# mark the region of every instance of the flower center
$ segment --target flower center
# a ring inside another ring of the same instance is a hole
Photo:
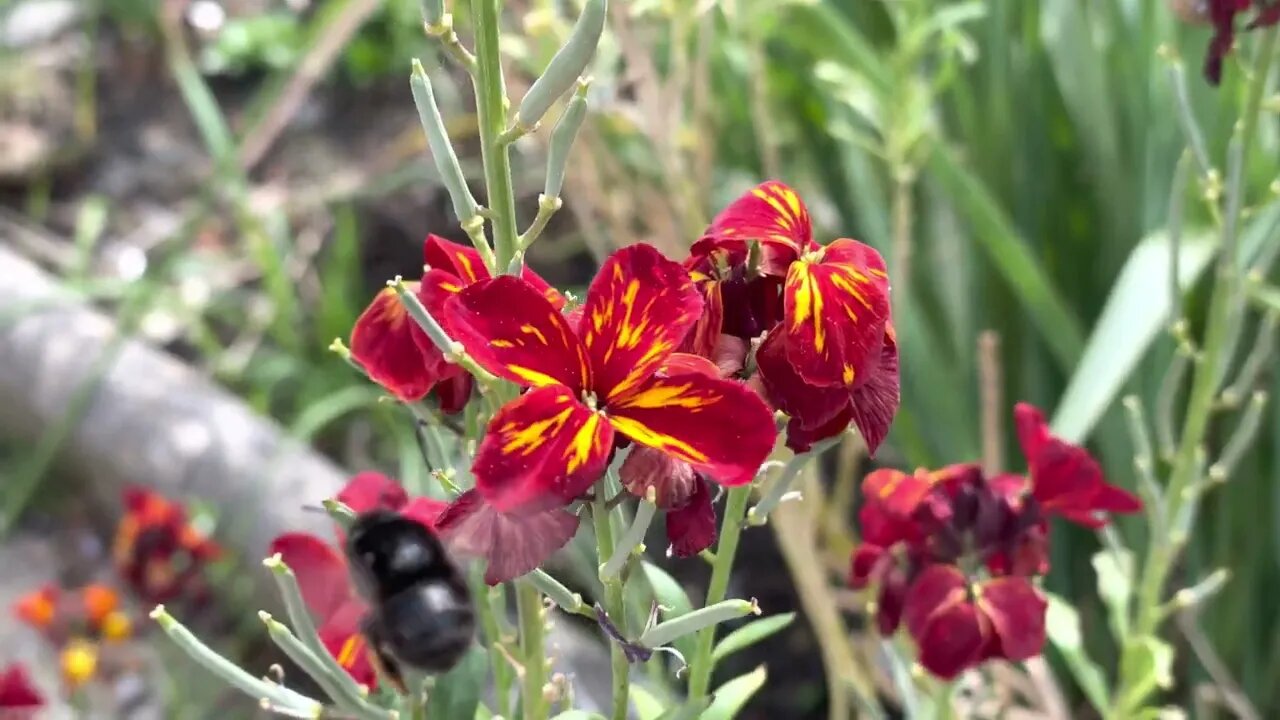
[[[594,391],[588,390],[584,390],[582,397],[583,403],[588,406],[588,408],[594,412],[598,410],[598,400]]]

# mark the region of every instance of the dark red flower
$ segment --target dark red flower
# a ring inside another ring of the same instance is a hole
[[[532,388],[494,414],[472,466],[478,492],[492,508],[504,512],[537,512],[565,504],[588,489],[602,473],[617,432],[639,445],[658,448],[689,463],[719,482],[731,485],[748,483],[772,448],[775,432],[772,415],[761,399],[739,384],[692,372],[668,375],[658,373],[700,315],[703,305],[685,270],[645,244],[622,249],[608,259],[590,287],[577,329],[535,287],[518,278],[506,276],[476,284],[448,300],[445,311],[449,329],[475,360],[492,373]]]
[[[203,575],[204,565],[222,555],[221,548],[188,522],[186,507],[149,489],[139,486],[128,486],[123,491],[124,513],[118,525],[113,544],[113,557],[118,573],[136,594],[148,603],[165,603],[180,598],[200,599],[207,591]]]
[[[1253,19],[1246,25],[1246,29],[1275,25],[1280,19],[1280,2],[1264,0],[1206,0],[1208,20],[1213,26],[1214,32],[1206,56],[1204,67],[1205,77],[1215,86],[1220,83],[1224,58],[1233,50],[1235,44],[1236,24],[1236,16],[1246,13],[1252,3],[1257,12]]]
[[[535,569],[573,538],[579,526],[579,517],[559,507],[515,514],[505,513],[488,503],[478,490],[469,490],[450,503],[438,517],[436,529],[451,551],[462,556],[487,560],[485,583],[494,585],[519,577]]]
[[[37,711],[45,705],[45,699],[31,680],[24,666],[19,663],[12,663],[0,671],[0,717],[12,720],[24,720],[35,717]]]
[[[357,320],[351,334],[351,354],[372,379],[398,398],[408,401],[419,400],[434,388],[440,393],[442,409],[447,412],[460,409],[470,395],[472,380],[462,369],[445,361],[442,353],[409,315],[393,289],[388,287],[379,293]],[[429,234],[424,244],[425,273],[422,282],[406,283],[439,321],[442,301],[465,287],[491,277],[475,249],[456,244]],[[558,308],[564,305],[563,297],[527,266],[522,276]]]
[[[1045,513],[1058,515],[1067,520],[1092,528],[1102,527],[1108,521],[1098,513],[1135,513],[1142,509],[1142,502],[1130,492],[1106,483],[1100,467],[1088,451],[1051,434],[1042,412],[1030,404],[1020,403],[1015,407],[1015,419],[1020,446],[1028,464],[1030,494]]]
[[[907,592],[902,617],[908,631],[917,643],[921,665],[936,676],[947,680],[991,657],[1019,661],[1034,657],[1042,650],[1045,640],[1045,617],[1047,602],[1026,578],[1018,577],[995,578],[971,585],[962,572],[954,566],[937,564],[927,567],[917,576]]]

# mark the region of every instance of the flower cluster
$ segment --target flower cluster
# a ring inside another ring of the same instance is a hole
[[[1210,42],[1204,66],[1205,77],[1214,85],[1219,84],[1222,73],[1223,59],[1234,49],[1237,25],[1237,16],[1247,13],[1252,5],[1256,10],[1256,15],[1246,24],[1246,29],[1251,29],[1274,25],[1280,21],[1280,3],[1275,0],[1206,0],[1208,20],[1213,26],[1214,34]]]
[[[489,277],[475,252],[430,235],[425,244],[426,273],[412,289],[421,304],[465,353],[487,372],[521,386],[523,392],[494,413],[473,459],[474,488],[456,499],[439,517],[435,527],[455,552],[488,560],[487,582],[498,583],[533,570],[575,534],[579,519],[565,507],[588,495],[618,448],[633,446],[619,472],[625,489],[663,509],[672,553],[684,557],[706,548],[716,539],[711,484],[747,485],[772,450],[777,433],[771,409],[788,415],[787,445],[799,452],[856,424],[872,452],[882,441],[898,405],[897,351],[890,319],[887,278],[882,258],[870,247],[844,238],[823,246],[814,242],[807,210],[792,189],[773,181],[752,189],[718,216],[682,264],[668,259],[646,244],[623,248],[605,261],[580,307],[568,308],[564,298],[527,268],[521,276]],[[471,394],[473,380],[438,349],[389,290],[380,294],[362,315],[352,334],[352,358],[400,400],[415,401],[435,389],[445,412],[458,409]]]
[[[69,592],[51,583],[20,597],[12,610],[17,618],[39,631],[52,646],[59,649],[62,675],[68,689],[74,690],[93,678],[97,672],[99,648],[103,643],[116,643],[126,640],[132,635],[133,623],[127,614],[121,609],[117,593],[107,586],[94,583]]]
[[[112,550],[117,573],[137,596],[148,603],[155,604],[170,602],[179,598],[200,599],[207,591],[203,575],[204,566],[221,555],[221,548],[192,525],[188,520],[186,508],[149,489],[130,486],[123,490],[124,514],[118,524]]]
[[[322,644],[356,682],[372,689],[377,679],[374,667],[370,661],[360,625],[368,610],[366,602],[355,592],[343,553],[325,540],[306,533],[288,533],[275,538],[269,550],[278,555],[296,574],[303,599],[314,618]],[[434,530],[437,519],[446,504],[426,497],[410,498],[398,483],[378,473],[366,472],[354,476],[335,498],[357,513],[380,509],[394,510]],[[339,539],[343,536],[341,528],[336,528]]]
[[[1046,602],[1032,581],[1049,570],[1049,517],[1056,516],[1094,529],[1107,523],[1106,513],[1131,513],[1142,509],[1138,498],[1106,482],[1096,461],[1083,449],[1051,434],[1039,409],[1021,403],[1014,409],[1018,435],[1028,467],[1027,475],[1002,474],[987,478],[976,464],[963,464],[909,474],[889,469],[874,470],[862,482],[864,502],[859,518],[864,540],[852,554],[850,582],[855,589],[876,588],[876,619],[880,632],[889,636],[902,624],[918,646],[921,666],[947,680],[988,659],[1024,660],[1039,653],[1044,643]]]

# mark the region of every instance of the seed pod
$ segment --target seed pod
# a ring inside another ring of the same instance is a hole
[[[594,54],[602,34],[607,13],[607,0],[588,0],[565,45],[557,52],[544,72],[535,82],[522,100],[517,113],[518,124],[529,129],[536,125],[554,102],[572,87],[587,66]]]

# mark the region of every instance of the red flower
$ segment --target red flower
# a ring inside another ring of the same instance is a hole
[[[836,239],[824,247],[815,243],[807,210],[792,189],[774,180],[758,185],[724,210],[714,221],[695,251],[714,245],[744,254],[749,241],[760,242],[763,254],[762,272],[783,278],[785,357],[809,385],[853,387],[877,362],[890,314],[888,281],[882,257],[871,247],[850,239]]]
[[[1085,449],[1052,435],[1041,411],[1030,404],[1020,403],[1015,408],[1015,422],[1022,451],[1027,461],[1030,478],[1030,493],[1045,513],[1061,515],[1064,519],[1092,528],[1102,527],[1107,522],[1097,514],[1104,512],[1124,514],[1138,512],[1142,507],[1140,500],[1129,492],[1105,482],[1100,466]]]
[[[409,401],[418,400],[435,388],[440,392],[443,410],[460,409],[471,391],[471,380],[462,369],[445,361],[442,353],[409,315],[393,289],[387,288],[379,293],[357,320],[351,335],[351,355],[373,379],[398,398]],[[491,277],[475,249],[456,244],[429,234],[424,244],[424,262],[427,270],[421,283],[407,283],[439,321],[439,305],[444,299],[467,286]],[[558,307],[564,307],[564,298],[526,266],[523,277]]]
[[[13,720],[22,720],[35,717],[35,712],[45,705],[45,700],[28,675],[24,666],[19,663],[13,663],[4,668],[0,673],[0,717]]]
[[[711,546],[716,539],[716,517],[707,481],[701,477],[689,463],[676,459],[657,449],[645,447],[633,447],[619,469],[619,476],[625,488],[634,496],[645,498],[652,487],[656,506],[665,511],[667,536],[671,554],[677,557],[690,557]]]
[[[179,597],[199,597],[205,590],[202,573],[204,564],[220,556],[221,548],[188,523],[186,508],[147,488],[129,485],[123,491],[124,514],[119,522],[113,544],[113,557],[118,573],[141,598],[150,603],[170,602]]]
[[[459,555],[487,560],[485,583],[494,585],[519,577],[535,569],[573,538],[579,526],[579,517],[559,507],[515,514],[505,513],[488,503],[477,490],[471,490],[462,494],[439,515],[436,528],[450,550]]]
[[[1207,52],[1204,67],[1205,76],[1212,85],[1218,85],[1221,79],[1223,60],[1232,50],[1235,44],[1236,16],[1247,12],[1251,6],[1250,0],[1207,0],[1208,19],[1215,29]],[[1264,0],[1253,0],[1251,4],[1258,9],[1254,19],[1245,27],[1249,29],[1274,25],[1280,21],[1280,2],[1268,2]]]
[[[35,629],[43,632],[50,631],[58,615],[57,610],[61,595],[59,588],[52,584],[46,584],[40,588],[21,596],[15,604],[13,609],[15,616]]]
[[[917,643],[921,666],[940,678],[949,680],[987,659],[1002,658],[1011,661],[1025,660],[1038,654],[1045,643],[1045,617],[1047,602],[1027,579],[1019,577],[994,578],[971,586],[961,571],[951,565],[931,565],[923,570],[911,585],[907,593],[902,616],[908,631]]]
[[[504,276],[468,287],[445,304],[449,330],[479,364],[497,375],[532,388],[499,410],[490,422],[473,464],[477,491],[499,512],[534,511],[562,505],[585,492],[602,473],[617,432],[640,445],[659,448],[728,485],[747,484],[772,448],[775,431],[771,413],[760,399],[740,384],[689,372],[665,376],[656,372],[683,340],[703,309],[688,273],[647,245],[636,245],[617,252],[606,261],[589,289],[577,329],[534,286],[518,278]]]

